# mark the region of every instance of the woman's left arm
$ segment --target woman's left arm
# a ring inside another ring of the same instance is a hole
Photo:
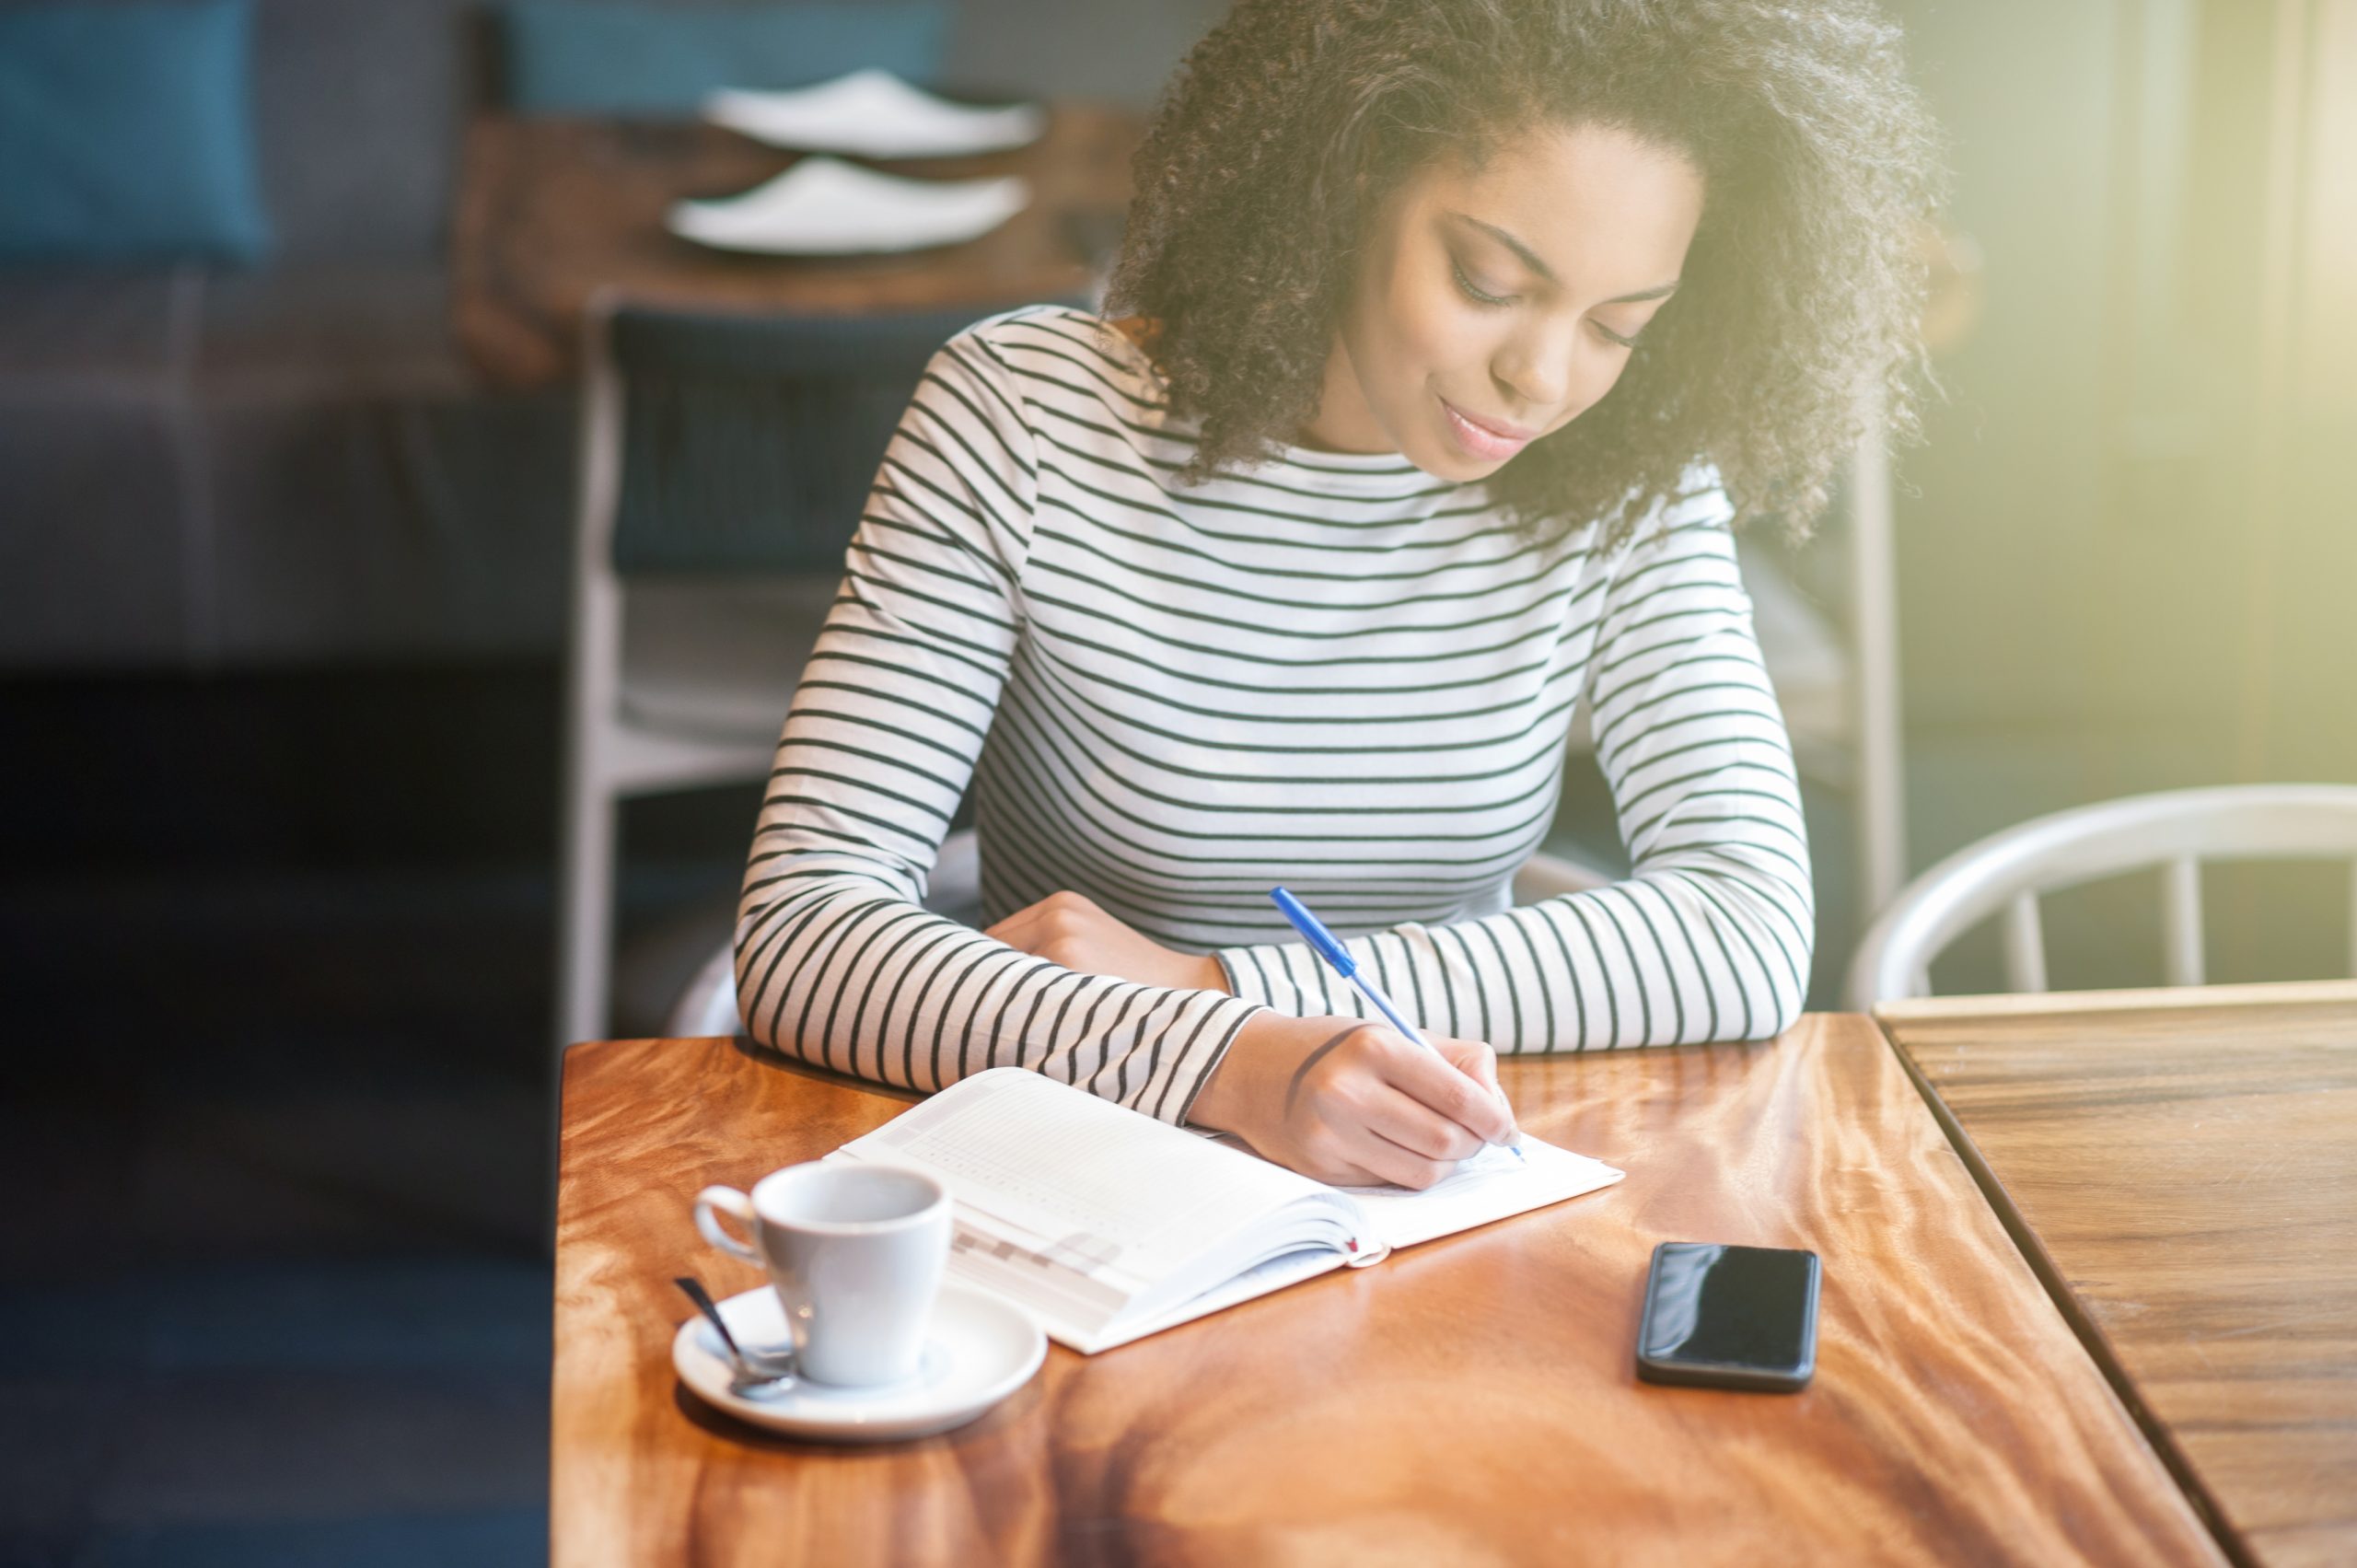
[[[1629,880],[1452,924],[1411,923],[1352,939],[1347,946],[1387,993],[1436,1032],[1488,1042],[1506,1053],[1767,1038],[1791,1026],[1804,1005],[1815,928],[1809,859],[1789,739],[1753,633],[1750,602],[1739,577],[1724,499],[1714,492],[1673,509],[1668,521],[1624,553],[1606,596],[1587,678],[1597,757],[1609,784],[1633,872]],[[1230,948],[1216,955],[1234,993],[1288,1014],[1371,1014],[1304,945],[1290,943]]]

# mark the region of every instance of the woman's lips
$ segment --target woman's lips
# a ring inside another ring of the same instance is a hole
[[[1511,458],[1527,445],[1537,433],[1508,425],[1495,424],[1471,418],[1443,397],[1441,401],[1453,436],[1460,448],[1469,455],[1485,460],[1501,460]]]

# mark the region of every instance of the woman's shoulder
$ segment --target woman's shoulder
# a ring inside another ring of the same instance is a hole
[[[978,344],[1000,363],[1012,363],[1031,373],[1043,373],[1059,361],[1078,369],[1132,379],[1153,374],[1153,346],[1162,334],[1161,325],[1142,316],[1102,316],[1074,304],[1023,304],[977,320],[950,337],[950,344]]]
[[[1146,349],[1153,340],[1151,325],[1134,318],[1115,320],[1069,305],[1045,304],[1019,308],[977,321],[949,340],[949,351],[982,359],[1032,401],[1081,399],[1119,406],[1126,414],[1164,405],[1164,389]]]
[[[1625,566],[1680,541],[1712,550],[1724,540],[1731,551],[1734,506],[1716,464],[1703,459],[1687,466],[1675,485],[1649,499],[1631,524],[1619,532],[1618,563]]]

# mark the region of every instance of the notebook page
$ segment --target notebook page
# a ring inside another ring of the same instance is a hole
[[[1270,1212],[1321,1189],[1304,1178],[1021,1068],[1000,1068],[970,1076],[843,1149],[850,1156],[919,1165],[940,1176],[961,1205],[997,1231],[1047,1244],[1041,1250],[1058,1262],[1129,1294],[1150,1285]]]
[[[1351,1195],[1367,1216],[1369,1226],[1394,1248],[1406,1247],[1538,1208],[1618,1182],[1625,1172],[1525,1134],[1521,1144],[1527,1165],[1504,1148],[1489,1146],[1460,1163],[1456,1172],[1422,1192],[1393,1186],[1334,1189]]]
[[[1344,1266],[1343,1256],[1327,1249],[1306,1249],[1274,1256],[1211,1289],[1158,1312],[1116,1321],[1083,1342],[1064,1341],[1084,1353],[1095,1353],[1195,1319]]]

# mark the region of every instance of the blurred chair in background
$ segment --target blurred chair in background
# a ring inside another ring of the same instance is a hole
[[[2198,987],[2204,979],[2200,865],[2204,860],[2349,858],[2351,862],[2350,972],[2357,976],[2357,786],[2269,784],[2172,791],[2113,800],[2036,819],[1967,847],[1916,879],[1867,934],[1849,973],[1849,1005],[1863,1012],[1884,1001],[1931,994],[1929,966],[1955,938],[1993,915],[2003,915],[2006,986],[2013,993],[2040,993],[2048,989],[2039,895],[2152,866],[2160,869],[2165,983]]]
[[[586,319],[576,531],[567,660],[559,889],[557,1045],[601,1036],[607,1028],[619,802],[626,798],[765,777],[798,675],[840,582],[843,555],[889,437],[932,353],[989,308],[827,317],[691,312],[604,301]]]

